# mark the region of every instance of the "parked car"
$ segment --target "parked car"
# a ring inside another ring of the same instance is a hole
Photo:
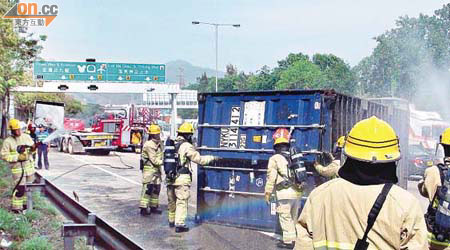
[[[426,168],[434,165],[435,163],[435,158],[432,152],[426,150],[423,146],[419,145],[410,145],[409,148],[409,158],[408,156],[409,173],[410,179],[418,179],[423,178],[424,173]]]

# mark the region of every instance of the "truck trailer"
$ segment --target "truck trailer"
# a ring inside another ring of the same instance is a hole
[[[51,128],[52,131],[49,137],[54,141],[56,141],[59,151],[66,152],[71,154],[84,152],[101,155],[108,155],[111,151],[116,149],[118,147],[111,144],[115,137],[114,133],[93,132],[85,130],[71,130],[74,129],[85,128],[80,123],[75,120],[65,119],[64,110],[65,107],[63,103],[36,101],[35,106],[35,117],[34,122],[37,124],[42,124]]]
[[[213,166],[199,166],[197,174],[198,181],[197,192],[197,208],[196,221],[201,222],[218,223],[233,226],[275,232],[277,219],[276,220],[275,204],[267,205],[264,200],[264,187],[266,183],[267,162],[274,153],[272,136],[277,128],[286,128],[291,131],[292,146],[296,147],[303,154],[308,175],[303,201],[307,197],[311,190],[327,180],[317,174],[312,163],[324,152],[331,152],[334,144],[340,136],[347,134],[356,122],[374,115],[391,124],[399,137],[402,155],[407,155],[409,114],[407,110],[337,93],[333,90],[286,90],[284,91],[267,91],[204,93],[198,94],[199,109],[198,132],[198,148],[202,155],[214,155],[223,158],[225,163]],[[406,162],[403,158],[398,164],[399,185],[406,188],[408,173]]]

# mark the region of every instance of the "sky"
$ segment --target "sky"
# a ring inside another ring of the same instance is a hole
[[[58,4],[59,14],[48,27],[30,29],[37,34],[44,34],[48,36],[41,56],[47,60],[70,61],[83,61],[87,58],[95,58],[99,62],[145,63],[156,64],[181,59],[198,66],[215,68],[214,26],[205,25],[192,25],[192,21],[240,24],[240,28],[228,27],[219,27],[219,70],[224,71],[227,64],[236,65],[239,70],[255,72],[265,65],[273,67],[290,53],[302,52],[311,55],[315,53],[332,53],[342,58],[352,66],[356,65],[361,59],[369,55],[376,44],[372,38],[395,26],[395,20],[400,16],[417,16],[421,13],[430,15],[449,1],[433,0],[333,0],[220,0],[181,0],[147,1],[89,0],[46,0],[26,1],[20,2],[36,2],[40,5],[45,4]]]

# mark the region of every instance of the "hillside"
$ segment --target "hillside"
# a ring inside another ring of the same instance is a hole
[[[205,71],[208,76],[215,76],[215,69],[206,68],[195,66],[188,62],[183,60],[176,60],[172,61],[166,63],[166,78],[167,82],[174,83],[180,83],[180,75],[183,75],[185,83],[194,83],[197,81],[197,77],[200,77]],[[219,71],[219,77],[223,77],[224,73]]]

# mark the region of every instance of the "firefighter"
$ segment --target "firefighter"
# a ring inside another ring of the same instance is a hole
[[[168,217],[169,227],[171,228],[175,227],[176,204],[177,199],[176,198],[174,182],[166,178],[166,183],[168,202]]]
[[[191,162],[201,165],[206,165],[218,160],[220,158],[213,156],[201,156],[199,152],[195,148],[192,143],[192,138],[194,131],[192,124],[185,122],[179,128],[177,137],[175,141],[175,147],[178,154],[179,168],[177,175],[173,184],[176,201],[175,220],[175,232],[179,233],[182,232],[187,232],[189,229],[185,223],[188,210],[188,200],[190,196],[190,186],[192,182],[192,169]],[[174,197],[169,197],[169,200],[174,200]]]
[[[140,205],[140,214],[144,216],[150,215],[150,213],[162,214],[161,210],[158,209],[159,203],[159,195],[161,188],[161,169],[163,162],[163,146],[161,142],[160,135],[161,131],[159,125],[151,125],[148,129],[149,136],[149,140],[144,144],[141,157],[143,161],[143,171],[142,169],[143,176],[142,180],[143,186],[141,194]],[[150,204],[150,212],[148,212],[148,207]]]
[[[447,234],[447,239],[439,239],[439,233],[435,232],[433,234],[433,228],[438,228],[439,224],[447,224],[446,230],[450,230],[450,217],[448,205],[450,195],[449,194],[449,181],[450,149],[450,128],[447,128],[440,137],[440,143],[444,150],[444,164],[438,164],[437,166],[433,166],[426,169],[424,175],[424,180],[418,183],[418,188],[421,195],[429,199],[430,205],[427,214],[427,218],[433,218],[427,220],[429,230],[428,239],[430,245],[430,249],[437,250],[450,250],[450,241]],[[447,210],[447,216],[436,216],[436,212],[440,210]],[[438,191],[441,191],[444,195],[437,195]],[[446,196],[442,191],[447,189],[447,194]],[[447,207],[441,207],[446,201]],[[446,221],[446,223],[442,223],[441,219]]]
[[[302,195],[302,188],[289,178],[288,169],[288,165],[290,160],[285,157],[290,154],[289,153],[290,144],[288,138],[284,137],[280,137],[275,139],[274,145],[275,153],[269,160],[268,164],[266,185],[265,186],[265,201],[270,205],[270,197],[275,190],[275,192],[277,203],[276,211],[277,211],[282,231],[282,241],[277,243],[277,247],[292,249],[297,235],[295,225],[298,217],[299,205],[300,199]]]
[[[329,181],[314,189],[310,194],[301,213],[297,226],[298,237],[294,249],[427,249],[427,232],[425,222],[419,201],[407,191],[394,184],[398,181],[396,174],[396,163],[401,157],[398,138],[393,129],[389,124],[374,116],[357,123],[347,136],[343,151],[346,158],[345,162],[338,172],[340,177]]]
[[[34,167],[30,155],[36,152],[36,145],[28,134],[21,133],[19,120],[15,119],[10,119],[8,126],[12,134],[4,140],[1,151],[1,156],[4,161],[8,162],[12,173],[13,179],[16,183],[16,187],[13,192],[12,199],[12,212],[21,213],[26,207],[25,185],[34,181],[35,168]]]
[[[36,125],[33,123],[29,123],[28,127],[28,131],[27,129],[26,133],[29,134],[35,144],[37,144],[38,140],[37,141],[36,129]],[[32,154],[33,164],[33,166],[35,166],[34,162],[36,157],[36,153]]]
[[[135,145],[135,152],[138,153],[139,153],[140,150],[139,147],[141,144],[142,137],[140,131],[133,131],[132,134],[131,140],[131,144]]]
[[[316,161],[314,164],[314,166],[317,172],[321,175],[332,179],[338,177],[338,171],[341,166],[341,155],[342,149],[344,146],[345,140],[345,136],[341,136],[336,143],[336,145],[333,154],[328,153],[324,153],[324,157],[332,161],[326,166],[325,167]]]

